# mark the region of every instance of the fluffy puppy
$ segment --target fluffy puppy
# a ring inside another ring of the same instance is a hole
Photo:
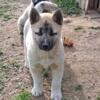
[[[34,96],[38,96],[42,94],[43,90],[42,73],[42,69],[45,68],[50,68],[52,72],[52,76],[51,93],[51,99],[56,100],[61,100],[62,96],[61,89],[61,84],[63,75],[64,65],[64,51],[63,44],[62,40],[61,29],[63,22],[63,18],[61,13],[62,12],[58,10],[53,13],[38,13],[38,11],[34,8],[32,8],[29,17],[30,18],[26,21],[24,29],[24,39],[26,55],[26,60],[27,64],[29,67],[33,80],[33,84],[32,93]]]
[[[25,58],[25,62],[27,66],[28,66],[33,79],[33,82],[32,95],[37,96],[41,95],[43,92],[42,71],[44,67],[46,69],[50,68],[52,73],[51,93],[51,99],[56,100],[60,100],[62,99],[61,84],[63,75],[64,65],[64,51],[62,37],[61,31],[63,22],[63,19],[62,14],[60,10],[54,10],[57,9],[57,5],[48,1],[42,1],[40,2],[34,6],[32,2],[31,3],[25,11],[23,15],[19,18],[18,23],[19,31],[20,33],[24,33],[24,40]]]

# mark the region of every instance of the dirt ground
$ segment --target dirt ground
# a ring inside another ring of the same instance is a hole
[[[64,23],[62,31],[62,34],[70,38],[74,41],[74,46],[70,48],[66,47],[65,48],[65,69],[64,76],[62,84],[63,98],[63,100],[100,100],[96,98],[100,96],[100,19],[91,19],[91,16],[66,16],[64,19]],[[11,0],[4,0],[6,1],[0,0],[0,9],[2,8],[1,6],[9,3],[7,2],[9,1],[10,3],[10,7],[11,9],[7,12],[11,18],[5,17],[4,16],[0,17],[0,87],[0,100],[11,100],[11,97],[23,90],[31,91],[32,85],[31,78],[28,69],[23,67],[24,63],[24,59],[23,48],[20,43],[20,38],[19,34],[17,30],[17,20],[18,18],[22,13],[24,9],[27,5],[27,2],[23,2],[20,0],[15,1]],[[50,82],[49,78],[45,79],[44,80],[44,95],[38,98],[36,98],[32,97],[32,100],[50,100]],[[7,18],[6,20],[3,18]]]

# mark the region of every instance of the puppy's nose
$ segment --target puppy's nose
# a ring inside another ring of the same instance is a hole
[[[49,41],[46,39],[44,39],[42,46],[44,50],[48,50],[49,48]]]
[[[43,49],[46,50],[50,49],[49,48],[49,44],[48,43],[44,43],[43,45]]]

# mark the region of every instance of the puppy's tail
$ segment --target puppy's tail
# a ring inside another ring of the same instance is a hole
[[[43,1],[52,1],[50,0],[31,0],[31,1],[34,5],[34,6],[40,2]]]
[[[51,12],[57,9],[58,7],[56,4],[48,1],[42,1],[38,3],[35,7],[39,13],[47,12]]]

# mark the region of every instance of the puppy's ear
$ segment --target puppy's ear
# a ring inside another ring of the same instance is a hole
[[[63,18],[62,14],[60,10],[56,10],[54,13],[53,18],[54,22],[55,22],[60,25],[64,24],[63,23]]]
[[[39,21],[40,17],[39,13],[38,12],[35,8],[32,8],[30,14],[30,20],[31,24],[33,24]]]

